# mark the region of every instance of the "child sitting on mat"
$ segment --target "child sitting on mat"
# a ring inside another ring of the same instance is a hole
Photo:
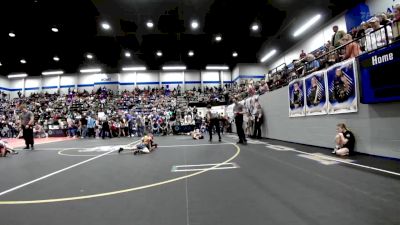
[[[0,157],[6,157],[7,154],[18,154],[18,152],[17,152],[10,147],[7,143],[6,141],[0,140]]]
[[[195,130],[191,132],[191,134],[192,138],[196,140],[203,139],[204,139],[204,137],[201,131],[199,130],[201,129],[195,129]]]

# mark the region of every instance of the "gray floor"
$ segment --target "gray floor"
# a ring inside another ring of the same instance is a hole
[[[283,224],[328,224],[364,224],[400,224],[400,176],[347,164],[324,165],[317,161],[299,156],[300,152],[275,150],[264,143],[287,146],[304,152],[329,154],[328,150],[269,140],[251,143],[246,146],[240,145],[240,154],[233,160],[240,168],[221,170],[211,170],[192,177],[134,191],[112,195],[81,200],[34,204],[6,205],[1,203],[65,198],[117,191],[157,183],[197,172],[171,172],[172,167],[178,165],[193,165],[225,162],[237,152],[235,146],[227,143],[236,141],[229,136],[225,136],[222,144],[215,142],[211,146],[206,140],[194,141],[185,136],[172,136],[155,138],[161,147],[151,154],[137,156],[127,153],[106,155],[53,175],[5,194],[0,194],[0,210],[1,224],[10,225],[19,224],[95,225],[124,224],[153,225],[168,224],[175,225],[264,224],[278,225]],[[100,155],[106,153],[107,147],[94,152],[92,148],[97,146],[114,146],[131,142],[136,139],[121,138],[109,140],[80,140],[38,145],[35,151],[23,151],[18,155],[0,159],[0,193],[4,191]],[[399,161],[381,159],[377,160],[367,156],[356,156],[355,163],[361,162],[366,166],[370,160],[377,168],[381,164],[384,169],[396,171],[400,168]],[[167,147],[173,145],[187,145],[185,146]]]

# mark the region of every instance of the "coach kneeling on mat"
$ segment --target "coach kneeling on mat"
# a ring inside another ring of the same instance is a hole
[[[336,154],[340,156],[353,155],[354,155],[354,151],[355,139],[353,133],[347,129],[346,125],[342,123],[341,123],[337,125],[337,134],[335,138],[336,146],[332,154]]]

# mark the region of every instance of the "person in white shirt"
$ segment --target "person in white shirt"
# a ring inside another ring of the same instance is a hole
[[[367,22],[371,25],[372,29],[368,29],[366,32],[366,42],[365,46],[367,51],[371,51],[384,46],[391,43],[393,38],[393,36],[392,29],[390,25],[386,25],[384,29],[383,27],[385,26],[380,25],[379,19],[377,17],[373,17]]]

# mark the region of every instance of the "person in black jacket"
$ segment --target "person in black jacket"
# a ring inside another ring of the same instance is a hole
[[[336,130],[337,132],[335,139],[336,146],[332,154],[336,154],[340,156],[354,155],[355,138],[353,132],[349,131],[345,124],[341,123],[339,123]]]
[[[219,138],[219,142],[221,142],[220,126],[219,121],[219,116],[217,112],[212,112],[211,109],[212,108],[211,105],[208,105],[207,108],[206,118],[208,125],[208,130],[210,137],[209,141],[211,142],[212,140],[212,134],[214,126],[215,126],[216,130],[217,133]]]
[[[105,139],[106,133],[107,131],[107,133],[110,139],[111,137],[112,139],[112,136],[109,125],[108,121],[105,119],[102,124],[102,139]]]

